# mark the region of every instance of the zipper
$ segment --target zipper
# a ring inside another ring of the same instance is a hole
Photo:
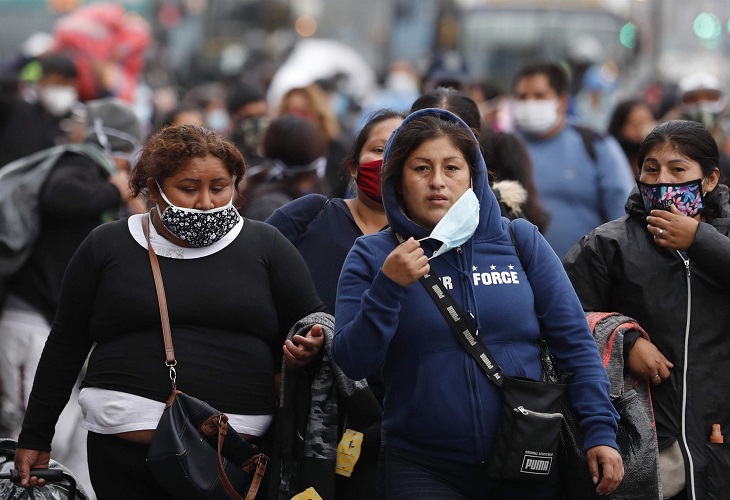
[[[694,465],[690,449],[688,444],[686,428],[687,395],[688,361],[688,347],[691,319],[691,307],[692,301],[690,261],[683,256],[679,251],[676,252],[684,264],[686,272],[687,294],[687,314],[685,330],[684,347],[683,387],[682,388],[682,416],[681,421],[682,441],[688,458],[691,499],[696,500],[695,483]]]
[[[559,418],[557,417],[563,418],[562,413],[552,413],[538,412],[526,409],[522,406],[519,406],[513,409],[513,411],[518,412],[526,416],[532,415],[545,418]]]
[[[477,378],[483,375],[475,363],[469,363],[469,373],[471,384],[472,397],[474,402],[474,409],[478,431],[478,435],[481,436],[485,433],[478,388]],[[471,302],[471,284],[468,279],[464,277],[462,273],[458,273],[462,284],[462,292],[467,308],[467,313],[470,315],[477,337],[479,333],[476,327],[475,315],[472,311]],[[462,269],[468,269],[465,255],[461,246],[458,246],[457,251]],[[479,438],[479,448],[482,456],[486,456],[486,444],[483,439]],[[493,383],[489,380],[488,383]]]

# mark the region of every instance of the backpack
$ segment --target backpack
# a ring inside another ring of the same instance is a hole
[[[597,158],[596,143],[605,139],[606,136],[588,127],[574,124],[569,124],[573,129],[577,131],[581,138],[586,151],[595,166],[597,166]],[[603,202],[600,203],[601,211],[601,216],[604,221],[610,220],[607,214],[604,213],[603,208]],[[600,200],[601,194],[600,189],[597,193]]]
[[[592,129],[581,125],[571,124],[570,126],[576,130],[581,137],[586,152],[594,163],[597,161],[597,155],[595,143],[604,139],[603,135]]]
[[[91,159],[110,175],[116,171],[114,164],[98,147],[88,144],[67,144],[46,149],[18,159],[0,168],[0,304],[2,300],[8,278],[20,269],[29,257],[40,228],[40,215],[39,200],[41,190],[51,170],[63,154],[72,153],[85,156]]]

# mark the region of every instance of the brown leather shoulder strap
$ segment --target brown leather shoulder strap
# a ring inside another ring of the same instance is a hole
[[[259,488],[267,467],[268,461],[268,457],[262,453],[253,456],[242,465],[242,469],[248,474],[254,473],[245,498],[240,496],[231,483],[225,471],[222,459],[222,449],[228,429],[228,417],[224,414],[220,414],[215,421],[217,425],[218,439],[217,453],[218,457],[217,467],[224,489],[233,500],[254,500]]]
[[[158,260],[150,242],[149,227],[151,216],[149,212],[143,218],[143,229],[148,246],[148,250],[158,299],[165,348],[166,364],[169,366],[174,366],[175,358],[167,307],[165,292]]]

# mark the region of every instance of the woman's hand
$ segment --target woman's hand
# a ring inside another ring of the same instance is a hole
[[[304,337],[298,334],[294,335],[291,340],[286,340],[283,347],[283,351],[286,364],[292,368],[301,368],[309,364],[319,353],[324,343],[324,337],[321,325],[314,325]]]
[[[418,241],[411,237],[393,250],[384,261],[382,268],[384,274],[397,283],[404,287],[408,287],[417,281],[429,272],[430,268],[428,260]]]
[[[611,447],[607,446],[597,446],[587,450],[587,455],[588,467],[594,484],[598,484],[596,491],[599,495],[606,495],[612,493],[620,484],[624,476],[624,471],[622,459],[618,451]],[[600,483],[598,482],[600,476]]]
[[[673,364],[661,353],[653,343],[639,336],[629,354],[629,369],[635,377],[649,381],[656,385],[660,384],[670,376],[670,368],[673,368]]]
[[[652,210],[651,215],[647,217],[647,227],[650,233],[654,235],[654,240],[657,245],[675,250],[686,251],[694,240],[699,223],[696,219],[687,216],[682,213],[673,205],[670,207],[671,213],[664,210]]]
[[[15,468],[19,471],[20,477],[20,482],[21,486],[26,487],[45,486],[45,479],[39,479],[35,476],[31,477],[29,473],[30,469],[39,468],[48,468],[50,459],[50,452],[34,450],[30,449],[18,448],[15,453]]]

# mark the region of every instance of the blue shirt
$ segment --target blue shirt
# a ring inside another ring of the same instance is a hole
[[[558,256],[562,258],[582,237],[604,223],[622,216],[629,193],[635,185],[628,162],[618,143],[610,136],[596,140],[594,144],[596,160],[591,159],[580,134],[573,126],[567,125],[554,137],[543,139],[522,135],[532,161],[534,179],[543,205],[550,215],[551,219],[544,236]]]

